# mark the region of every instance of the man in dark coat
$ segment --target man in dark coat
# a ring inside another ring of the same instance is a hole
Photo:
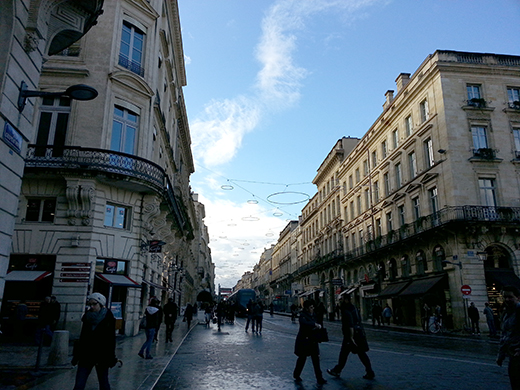
[[[115,354],[116,339],[115,336],[115,319],[110,310],[106,308],[106,299],[101,293],[93,293],[88,298],[88,303],[89,309],[82,318],[83,323],[80,336],[74,347],[73,354],[72,365],[78,365],[74,390],[84,390],[88,377],[95,365],[101,390],[106,390],[110,389],[108,378],[109,368],[113,367],[117,362]]]
[[[360,360],[365,367],[366,373],[362,378],[369,379],[373,379],[375,374],[371,366],[371,362],[366,352],[368,351],[368,347],[357,308],[352,304],[349,294],[344,294],[340,305],[342,322],[342,326],[343,340],[337,365],[332,369],[327,369],[327,371],[331,376],[339,377],[342,370],[345,366],[349,355],[351,352],[357,354]],[[355,337],[355,332],[359,333],[360,337]]]
[[[478,310],[473,302],[472,301],[468,309],[468,315],[470,319],[471,322],[472,334],[476,334],[480,335],[479,321],[480,319],[479,311]]]
[[[169,298],[167,303],[164,305],[163,309],[164,317],[164,321],[166,325],[166,343],[172,341],[172,333],[174,329],[174,325],[178,315],[178,305],[174,302],[173,298]]]
[[[52,340],[53,332],[51,326],[53,322],[53,315],[51,301],[51,297],[47,296],[41,304],[39,309],[38,316],[38,327],[36,331],[36,344],[38,345],[43,342],[43,334],[47,335]]]

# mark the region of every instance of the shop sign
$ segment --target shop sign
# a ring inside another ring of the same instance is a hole
[[[12,125],[7,122],[5,122],[3,134],[3,138],[6,143],[15,151],[19,154],[21,153],[23,142],[23,137]]]
[[[162,251],[162,246],[166,244],[165,242],[157,240],[152,240],[154,241],[149,241],[149,253],[161,253]]]
[[[335,286],[341,286],[343,284],[343,280],[340,278],[336,278],[332,279],[332,284]]]
[[[90,275],[91,267],[90,263],[77,263],[65,262],[67,263],[62,263],[60,277],[60,282],[67,283],[88,283],[90,280]]]

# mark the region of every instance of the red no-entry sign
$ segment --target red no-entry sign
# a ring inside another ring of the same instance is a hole
[[[468,285],[464,285],[462,286],[461,287],[461,291],[463,295],[470,295],[472,290],[471,291],[471,287]]]

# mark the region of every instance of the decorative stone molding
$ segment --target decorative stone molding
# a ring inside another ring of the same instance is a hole
[[[155,234],[154,224],[155,219],[161,214],[160,205],[160,199],[156,196],[151,195],[145,197],[144,201],[142,217],[143,223],[143,227],[147,233],[151,236]]]
[[[86,226],[90,225],[92,216],[92,206],[95,193],[94,185],[82,185],[80,188],[79,195],[81,202],[80,216],[82,219],[82,224]]]

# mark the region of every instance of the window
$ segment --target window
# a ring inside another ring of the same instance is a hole
[[[387,223],[387,232],[389,232],[393,230],[392,216],[392,212],[388,212],[386,215]]]
[[[364,160],[363,163],[363,173],[364,177],[368,175],[369,169],[369,164],[368,160]]]
[[[488,148],[488,145],[486,133],[486,127],[482,126],[471,126],[472,137],[473,141],[473,146],[476,152],[480,149],[484,149]]]
[[[496,207],[495,184],[495,179],[489,179],[483,178],[479,180],[480,194],[483,207],[484,206],[491,206]]]
[[[409,155],[409,163],[410,175],[410,179],[412,180],[416,177],[418,172],[417,165],[417,161],[415,152],[411,152]]]
[[[520,158],[520,128],[514,128],[513,131],[513,135],[515,148],[516,154],[516,158]]]
[[[433,147],[433,143],[431,138],[428,138],[424,143],[425,162],[427,167],[429,168],[433,166],[435,162],[434,160]]]
[[[372,168],[376,168],[377,164],[377,152],[375,149],[372,153]]]
[[[481,86],[479,85],[467,85],[467,92],[468,100],[467,102],[468,106],[477,107],[477,108],[481,108],[486,106],[486,103],[481,94]]]
[[[389,175],[390,174],[386,173],[383,175],[384,187],[384,193],[385,197],[389,195],[390,193],[390,182]]]
[[[135,154],[135,142],[139,118],[137,114],[118,106],[114,107],[114,113],[111,143],[111,150],[131,154]]]
[[[349,188],[349,190],[352,190],[353,188],[353,178],[351,174],[348,178]]]
[[[365,209],[367,209],[371,206],[370,201],[370,194],[369,189],[366,189],[365,192]]]
[[[377,218],[379,219],[376,219],[376,233],[379,238],[382,234],[382,227],[381,218]]]
[[[395,166],[395,176],[396,188],[400,188],[402,184],[402,179],[401,164],[399,163],[398,162]]]
[[[352,200],[350,203],[350,214],[351,218],[349,219],[353,220],[355,218],[355,214],[354,203]]]
[[[393,148],[395,151],[399,145],[399,140],[398,129],[395,129],[392,133]]]
[[[405,120],[405,131],[406,137],[410,136],[412,134],[413,130],[413,124],[411,115],[409,115]]]
[[[359,183],[360,179],[360,172],[358,167],[355,171],[355,174],[356,184]]]
[[[70,98],[66,97],[58,98],[43,98],[40,110],[40,116],[36,141],[36,145],[35,156],[45,156],[47,145],[53,146],[52,153],[52,157],[62,156],[64,148],[70,110]]]
[[[404,205],[400,205],[399,207],[398,205],[398,212],[399,222],[399,226],[404,226],[405,224],[405,210]]]
[[[373,185],[374,203],[375,204],[379,202],[380,195],[379,192],[379,182],[377,181],[375,181]]]
[[[388,151],[387,148],[387,142],[388,141],[384,140],[381,145],[382,157],[382,159],[385,159],[387,156]]]
[[[520,109],[520,88],[516,87],[509,87],[507,88],[508,98],[508,102],[509,108]]]
[[[120,65],[141,76],[144,76],[143,59],[144,33],[134,26],[124,21],[121,39],[121,44],[119,58],[119,65]]]
[[[428,191],[430,199],[430,205],[432,214],[434,214],[438,212],[439,211],[438,202],[438,191],[436,187],[434,187]]]
[[[413,213],[414,220],[418,220],[421,216],[420,209],[419,197],[416,197],[412,199],[412,203]]]
[[[55,213],[56,205],[56,198],[49,198],[45,199],[39,198],[28,198],[27,203],[25,221],[30,222],[54,222]]]
[[[357,213],[359,216],[362,212],[362,207],[361,196],[360,194],[357,198]]]
[[[104,226],[117,228],[122,229],[126,229],[129,216],[129,209],[126,207],[109,204],[106,205],[105,213]]]
[[[425,100],[424,101],[420,103],[420,107],[421,121],[422,123],[426,122],[429,118],[429,111],[428,102],[429,101]]]

